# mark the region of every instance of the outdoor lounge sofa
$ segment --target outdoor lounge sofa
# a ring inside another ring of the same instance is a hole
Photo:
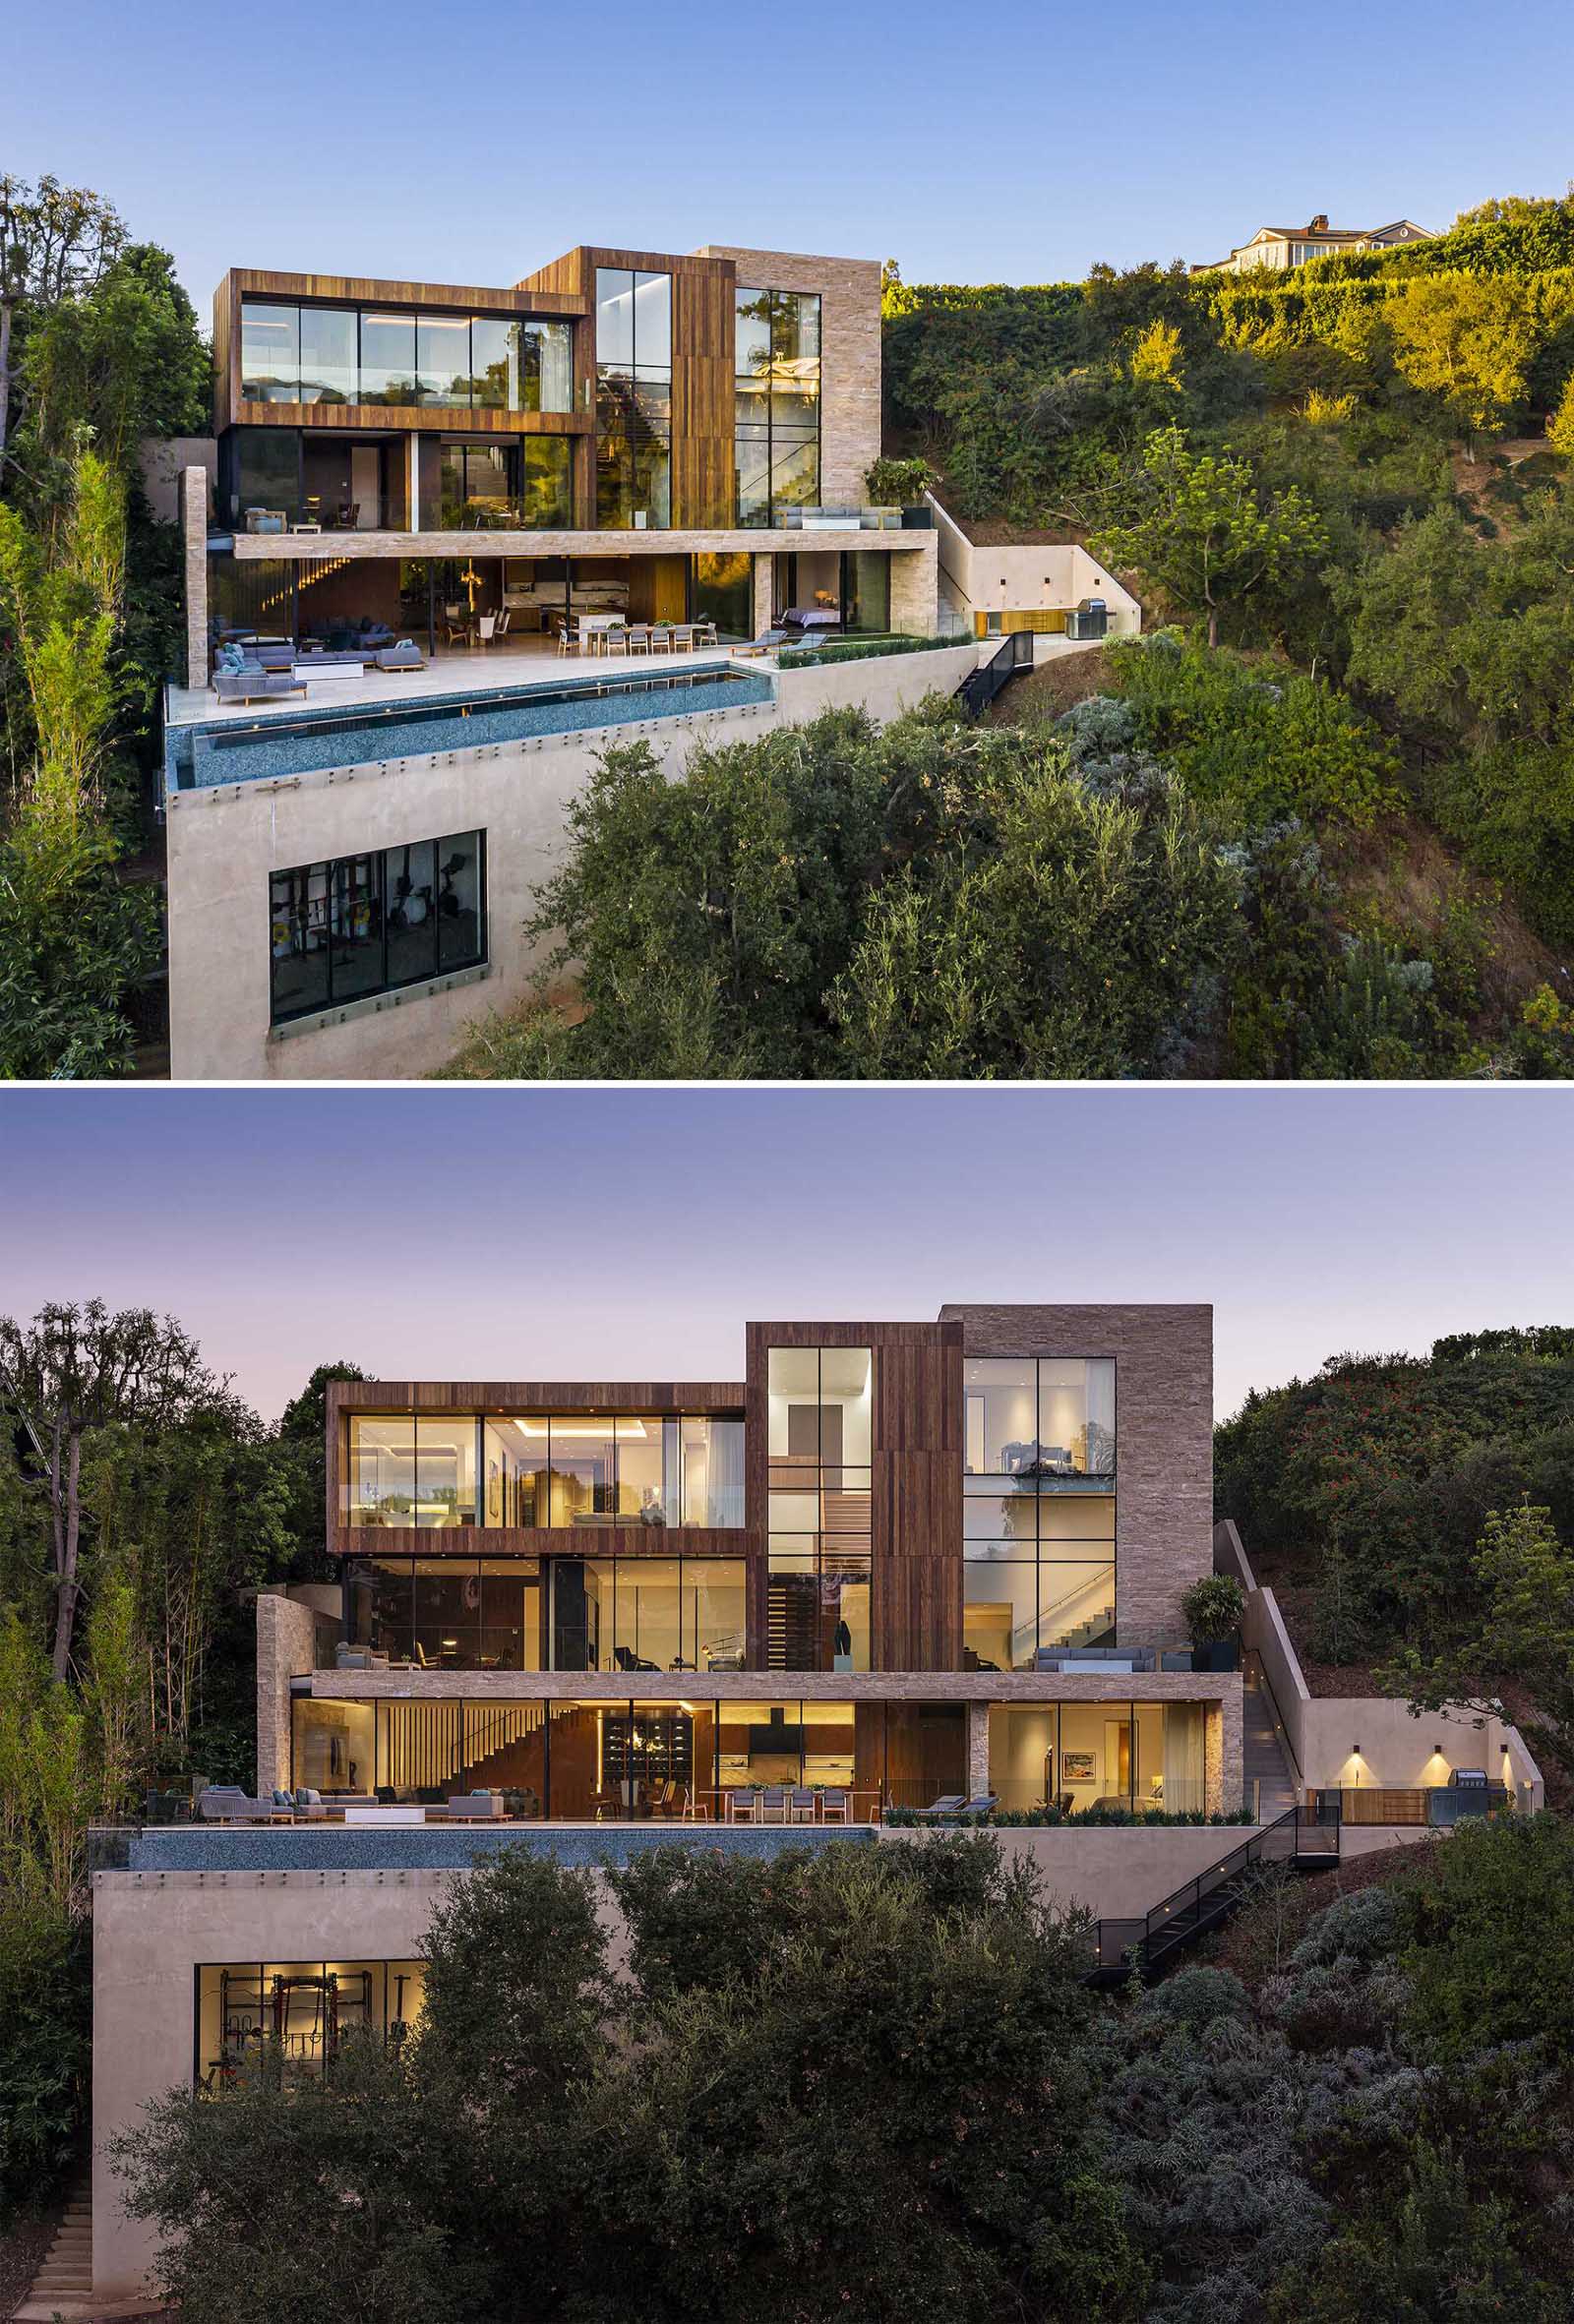
[[[285,1806],[279,1807],[276,1797],[252,1799],[240,1786],[210,1786],[198,1798],[198,1814],[201,1819],[224,1822],[233,1821],[268,1821],[293,1815],[293,1803],[284,1794]]]
[[[292,659],[281,668],[268,668],[258,654],[249,654],[235,644],[221,645],[215,658],[212,686],[219,700],[240,702],[277,697],[297,692],[306,694],[306,683],[295,678]],[[261,649],[275,657],[278,649]]]
[[[381,671],[395,672],[403,670],[420,670],[425,668],[424,660],[412,639],[405,638],[378,651],[375,657],[375,666]]]
[[[434,1805],[427,1810],[428,1817],[445,1817],[451,1821],[496,1821],[505,1819],[505,1807],[502,1793],[495,1791],[478,1791],[466,1795],[451,1796],[441,1807]]]

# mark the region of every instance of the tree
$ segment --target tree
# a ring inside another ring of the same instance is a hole
[[[1541,343],[1536,315],[1523,283],[1510,276],[1487,277],[1448,272],[1417,275],[1406,282],[1384,307],[1399,371],[1413,386],[1441,399],[1464,431],[1472,458],[1478,434],[1500,428],[1525,397],[1529,371]]]
[[[14,374],[13,352],[18,312],[33,306],[45,308],[93,286],[125,245],[126,227],[111,205],[89,189],[64,187],[48,174],[33,187],[9,173],[0,177],[0,465],[6,453]]]
[[[1571,375],[1564,387],[1555,410],[1549,416],[1546,423],[1546,438],[1552,448],[1565,459],[1574,459],[1574,375]]]
[[[1534,1731],[1563,1767],[1574,1773],[1574,1552],[1559,1540],[1548,1509],[1524,1502],[1516,1508],[1488,1513],[1474,1560],[1475,1576],[1485,1606],[1479,1628],[1451,1648],[1428,1659],[1414,1646],[1404,1646],[1381,1676],[1394,1691],[1407,1693],[1415,1712],[1450,1706],[1504,1716],[1500,1690],[1503,1680],[1518,1681],[1528,1692],[1539,1715]]]
[[[1265,495],[1248,460],[1225,452],[1193,452],[1180,427],[1169,427],[1148,436],[1136,484],[1138,513],[1125,523],[1105,528],[1090,539],[1091,550],[1109,565],[1133,569],[1173,598],[1181,609],[1205,614],[1210,647],[1218,644],[1221,616],[1266,582],[1286,580],[1328,548],[1327,534],[1320,515],[1296,485]]]
[[[175,276],[172,258],[154,245],[132,245],[119,253],[91,288],[42,309],[30,334],[23,370],[28,391],[32,441],[41,454],[57,458],[69,452],[76,430],[91,427],[94,448],[114,471],[133,481],[143,439],[202,434],[211,426],[211,363],[190,299]]]
[[[121,1006],[128,987],[151,965],[156,945],[156,899],[122,885],[115,872],[120,845],[104,807],[104,764],[115,700],[111,659],[122,600],[125,549],[124,488],[97,453],[82,448],[76,458],[65,517],[40,538],[14,509],[0,506],[0,610],[9,616],[30,701],[37,755],[21,786],[10,828],[0,837],[0,1075],[91,1075],[124,1070],[130,1060],[130,1035]]]
[[[906,865],[878,890],[833,1002],[848,1069],[874,1078],[1114,1076],[1171,1070],[1203,981],[1232,949],[1240,889],[1207,824],[1177,782],[1155,769],[1103,797],[1069,769],[1063,744],[1018,748],[1013,782],[1000,800],[993,845]]]
[[[83,1463],[85,1440],[111,1425],[167,1427],[222,1398],[225,1391],[203,1364],[197,1345],[172,1317],[156,1318],[149,1309],[110,1312],[96,1299],[83,1304],[47,1304],[28,1326],[0,1316],[0,1408],[28,1440],[33,1462],[30,1483],[46,1501],[52,1594],[52,1676],[62,1682],[72,1666],[84,1527]]]

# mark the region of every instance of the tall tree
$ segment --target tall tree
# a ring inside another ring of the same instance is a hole
[[[1179,426],[1151,433],[1143,449],[1137,486],[1137,512],[1130,520],[1094,534],[1089,545],[1107,564],[1135,570],[1165,591],[1184,613],[1205,615],[1210,647],[1218,644],[1221,615],[1268,582],[1285,581],[1328,549],[1328,537],[1320,514],[1296,483],[1274,493],[1263,489],[1250,462],[1228,452],[1193,452]]]
[[[29,1482],[48,1507],[48,1555],[53,1594],[52,1672],[61,1681],[72,1667],[84,1542],[83,1460],[85,1439],[111,1425],[169,1427],[223,1399],[226,1389],[205,1366],[196,1343],[174,1319],[137,1308],[113,1314],[97,1299],[82,1304],[48,1304],[27,1325],[0,1316],[0,1409],[26,1439],[33,1458]]]
[[[45,307],[92,287],[126,244],[126,227],[111,204],[89,189],[66,187],[47,174],[33,186],[8,172],[0,177],[0,463],[4,458],[8,440],[19,312],[33,306]]]

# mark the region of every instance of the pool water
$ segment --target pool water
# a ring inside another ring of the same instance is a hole
[[[615,680],[569,682],[468,697],[402,698],[384,706],[360,705],[302,711],[296,715],[170,728],[166,737],[165,791],[278,778],[334,767],[363,764],[728,708],[771,699],[771,682],[764,674],[723,666]]]

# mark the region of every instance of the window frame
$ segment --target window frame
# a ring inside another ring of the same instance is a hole
[[[486,965],[489,956],[487,829],[448,834],[268,871],[270,1029],[299,1023],[396,990],[405,990]],[[477,928],[474,954],[445,962],[442,949],[443,915],[434,909],[430,916],[432,934],[430,963],[407,975],[390,976],[389,861],[415,847],[431,847],[435,871],[440,871],[443,851],[470,838],[476,842]],[[355,866],[375,864],[381,976],[338,997],[334,991],[334,945],[328,922],[328,904],[346,869],[353,880]],[[305,882],[306,932],[312,932],[312,889],[320,875],[322,883],[327,977],[325,995],[296,1008],[278,1007],[276,972],[280,959],[306,958],[294,953],[290,939],[297,918],[293,895],[280,907],[275,894],[279,882]],[[275,931],[283,924],[287,932],[284,952],[279,953]]]

